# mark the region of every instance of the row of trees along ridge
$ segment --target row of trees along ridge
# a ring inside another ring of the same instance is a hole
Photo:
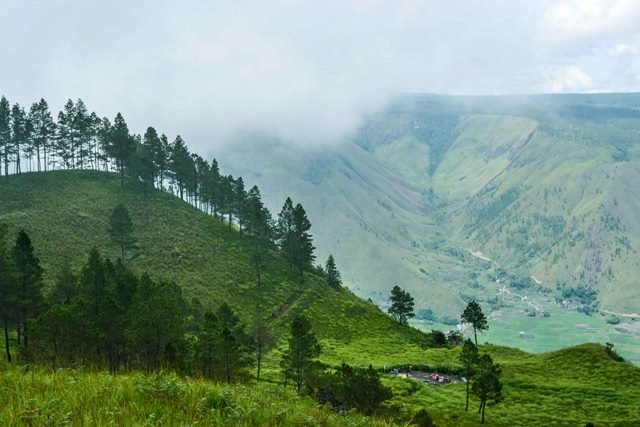
[[[143,135],[131,134],[123,115],[118,113],[113,121],[89,111],[82,100],[69,100],[54,120],[46,101],[42,99],[32,105],[28,112],[17,103],[13,107],[4,96],[0,99],[0,175],[20,174],[26,166],[27,171],[45,171],[55,169],[88,169],[118,172],[123,186],[126,174],[132,176],[140,185],[146,203],[151,188],[168,191],[223,222],[227,222],[230,231],[236,225],[240,238],[250,237],[251,253],[259,285],[261,281],[261,265],[267,251],[278,248],[292,267],[297,269],[302,280],[303,272],[312,268],[315,257],[310,230],[311,224],[302,205],[287,199],[276,221],[263,203],[259,188],[254,186],[247,190],[242,178],[222,174],[215,158],[209,162],[196,153],[190,153],[180,134],[171,143],[166,135],[158,133],[155,128],[149,126]],[[121,242],[123,262],[127,243]],[[339,280],[331,283],[339,287]]]

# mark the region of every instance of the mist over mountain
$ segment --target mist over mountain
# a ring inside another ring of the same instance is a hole
[[[640,229],[638,182],[640,177],[640,96],[633,94],[487,97],[455,97],[420,95],[402,95],[380,113],[369,116],[361,128],[340,144],[328,149],[297,147],[273,139],[248,134],[230,149],[216,152],[232,172],[265,185],[265,198],[276,211],[286,189],[305,204],[314,223],[319,259],[334,254],[348,286],[385,307],[389,288],[398,283],[415,293],[418,308],[431,310],[440,320],[452,317],[472,298],[483,301],[506,321],[512,317],[542,317],[544,313],[584,313],[601,318],[600,333],[637,334],[638,292]],[[603,321],[609,315],[624,320],[615,329]],[[572,326],[565,332],[573,339]],[[510,331],[511,338],[523,331]]]

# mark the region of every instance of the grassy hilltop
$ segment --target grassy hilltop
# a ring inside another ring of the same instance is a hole
[[[46,271],[47,284],[65,260],[76,268],[83,262],[90,247],[95,245],[114,258],[119,251],[109,242],[106,231],[110,210],[118,201],[128,204],[138,239],[138,248],[131,253],[130,266],[158,277],[175,280],[188,295],[199,297],[205,306],[227,301],[244,318],[251,318],[254,302],[261,298],[270,309],[273,329],[282,337],[289,318],[304,311],[310,318],[324,348],[320,360],[334,366],[344,362],[360,366],[372,364],[376,368],[410,365],[457,370],[459,348],[423,348],[424,334],[394,322],[376,306],[361,299],[346,289],[333,290],[321,279],[308,273],[303,284],[275,253],[268,262],[262,288],[257,289],[248,251],[238,233],[169,194],[153,191],[147,206],[134,181],[127,181],[123,189],[113,175],[86,171],[63,171],[12,176],[0,183],[0,221],[8,223],[13,229],[26,228]],[[395,391],[391,402],[401,419],[368,418],[354,413],[346,417],[318,407],[312,399],[294,396],[293,391],[275,384],[223,386],[168,374],[150,375],[127,373],[114,377],[100,373],[66,370],[52,372],[35,366],[29,372],[2,364],[0,368],[0,425],[124,424],[135,425],[168,425],[204,423],[217,425],[390,425],[400,422],[404,426],[419,409],[426,408],[438,426],[478,425],[473,398],[470,413],[464,413],[464,383],[439,387],[423,385],[404,379],[385,377],[384,382]],[[589,421],[599,425],[632,425],[640,423],[640,408],[635,404],[640,390],[640,368],[613,360],[602,345],[589,344],[544,354],[532,354],[500,346],[484,345],[480,347],[502,365],[505,401],[487,411],[487,424],[499,426],[528,425],[583,425]],[[267,356],[265,377],[273,381],[280,379],[277,367],[282,345]]]

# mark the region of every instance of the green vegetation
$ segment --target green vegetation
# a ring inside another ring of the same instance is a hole
[[[101,373],[60,370],[52,372],[34,366],[28,373],[17,367],[3,366],[0,370],[0,424],[7,426],[30,425],[92,425],[96,426],[189,425],[199,424],[217,426],[289,426],[312,425],[343,426],[386,426],[392,424],[382,419],[370,419],[357,413],[337,414],[329,408],[318,406],[314,400],[298,396],[293,389],[271,384],[251,385],[223,385],[197,379],[190,379],[167,373],[148,375],[137,373],[126,373],[114,376]]]
[[[316,230],[322,230],[313,241],[321,258],[331,253],[339,260],[345,285],[386,309],[389,290],[397,282],[415,298],[416,310],[431,309],[437,321],[455,318],[469,301],[492,302],[490,314],[523,312],[527,307],[535,313],[536,333],[550,324],[544,313],[555,313],[564,299],[563,317],[575,318],[570,312],[589,313],[609,340],[634,360],[640,360],[637,345],[629,345],[639,338],[637,323],[637,279],[640,269],[637,257],[640,246],[640,195],[638,191],[640,148],[638,143],[640,96],[636,93],[586,95],[471,97],[408,95],[397,98],[388,108],[367,118],[352,140],[324,150],[303,149],[254,135],[244,137],[239,150],[222,151],[219,156],[234,173],[243,173],[271,189],[264,202],[271,207],[282,202],[281,187],[303,203]],[[593,323],[587,316],[566,324],[564,331],[554,324],[554,349],[574,342],[574,324]],[[594,291],[593,305],[563,298],[555,283],[563,283],[567,289]],[[522,345],[541,352],[549,348],[544,340],[530,340]],[[607,327],[606,318],[613,315],[621,319],[617,329]],[[506,273],[505,281],[490,278],[497,267]]]
[[[299,283],[298,272],[270,251],[261,286],[257,286],[249,242],[218,221],[166,193],[151,191],[147,205],[138,195],[138,185],[125,178],[124,188],[113,175],[82,171],[16,175],[0,186],[1,198],[9,202],[0,206],[0,221],[9,223],[9,236],[23,226],[31,238],[35,252],[43,268],[44,285],[58,301],[65,299],[68,281],[81,276],[92,241],[110,258],[121,254],[108,237],[107,224],[113,205],[126,202],[138,241],[127,267],[152,273],[154,283],[176,281],[187,299],[198,298],[207,309],[219,310],[226,301],[241,319],[267,318],[278,344],[263,355],[262,382],[282,381],[279,363],[287,347],[285,340],[290,320],[303,314],[309,318],[322,349],[318,362],[337,370],[344,361],[356,369],[370,365],[377,370],[392,366],[421,366],[441,372],[458,372],[462,367],[459,361],[460,347],[424,348],[429,337],[399,324],[376,307],[353,296],[347,289],[329,287],[322,278],[305,272],[305,283]],[[175,425],[177,418],[214,423],[254,423],[272,416],[282,420],[283,425],[299,425],[302,414],[330,425],[405,423],[424,408],[437,425],[477,425],[478,415],[464,412],[465,385],[428,386],[397,378],[382,376],[382,384],[394,392],[384,411],[373,419],[363,419],[361,415],[338,415],[327,409],[319,409],[313,398],[295,397],[292,389],[268,384],[221,387],[198,379],[180,379],[172,374],[144,376],[125,371],[114,377],[83,370],[59,370],[55,374],[34,366],[28,374],[17,367],[3,367],[1,390],[22,390],[0,394],[3,422],[10,424],[21,417],[56,420],[70,417],[104,425],[129,417],[139,425],[152,416]],[[480,354],[487,354],[502,367],[503,403],[487,411],[487,420],[491,425],[584,423],[589,420],[599,424],[632,423],[640,419],[635,405],[640,379],[639,369],[615,360],[603,346],[588,345],[538,356],[503,347],[479,346]],[[221,410],[212,403],[204,412],[196,412],[198,402],[206,402],[207,389],[214,395],[231,396],[234,410]],[[273,393],[281,403],[253,406],[257,400],[268,403],[267,393]],[[64,252],[58,250],[59,242],[70,242]],[[264,314],[254,314],[259,300]],[[471,406],[480,402],[472,397]],[[277,416],[286,407],[292,408]]]
[[[589,344],[537,355],[495,345],[477,345],[477,332],[488,329],[483,309],[491,308],[492,319],[517,308],[522,319],[550,323],[581,311],[598,317],[596,310],[605,306],[601,278],[614,278],[622,265],[613,260],[633,253],[635,242],[623,213],[602,208],[607,200],[597,183],[582,186],[582,200],[572,202],[568,187],[548,187],[545,178],[558,178],[558,170],[545,170],[543,176],[527,168],[536,161],[536,143],[552,151],[553,128],[564,110],[550,108],[552,118],[536,111],[527,117],[510,117],[472,105],[456,106],[467,114],[428,115],[426,121],[411,121],[413,108],[434,108],[419,102],[410,108],[393,106],[394,132],[383,126],[365,136],[368,142],[339,155],[343,183],[374,179],[346,205],[331,205],[324,218],[357,221],[371,239],[389,244],[365,265],[396,255],[418,275],[449,279],[415,298],[396,285],[391,303],[397,322],[341,285],[334,258],[317,267],[307,211],[288,197],[275,225],[256,186],[247,192],[242,178],[222,175],[216,161],[208,162],[190,153],[179,135],[172,143],[151,128],[142,136],[131,135],[121,114],[113,122],[95,120],[81,101],[67,103],[55,126],[59,138],[53,146],[44,109],[28,115],[16,104],[9,113],[9,144],[2,145],[5,175],[12,163],[15,172],[0,181],[0,232],[0,311],[5,331],[6,359],[21,357],[24,368],[3,362],[0,372],[0,423],[5,424],[165,424],[386,425],[473,425],[486,418],[491,425],[640,424],[637,400],[640,369],[625,362],[612,345]],[[392,171],[401,156],[365,166],[361,156],[381,154],[389,141],[401,135],[395,144],[410,149],[426,137],[427,176],[419,179],[405,168],[399,177]],[[464,373],[472,381],[430,385],[387,374],[391,368],[408,368],[451,375]],[[542,258],[554,255],[557,262],[578,262],[579,267],[555,289],[539,279]],[[447,334],[433,328],[433,321],[462,312],[462,301],[469,302],[462,318],[473,327],[475,345],[453,330]],[[69,169],[112,168],[119,174],[81,170],[22,174],[23,155],[28,168],[47,168],[58,163]],[[615,164],[634,161],[633,143],[623,138],[611,156]],[[406,326],[416,304],[432,332],[425,334]],[[327,178],[325,166],[306,171],[305,181],[316,187]],[[510,172],[523,168],[545,184],[538,192],[528,179],[514,179]],[[525,217],[517,215],[528,203],[557,198],[558,205],[547,204]],[[353,202],[369,198],[378,193],[376,214]],[[623,328],[628,317],[610,312],[611,328]],[[571,108],[566,115],[574,123],[593,113]],[[346,266],[357,265],[362,252],[336,258]],[[599,166],[586,156],[572,174]],[[419,129],[437,125],[440,118],[451,125],[439,133]],[[590,133],[572,146],[578,153],[582,142],[600,148]],[[627,111],[609,109],[606,117],[618,114],[617,120],[636,118]],[[381,236],[368,220],[394,227]],[[45,122],[40,136],[27,123]],[[355,409],[374,418],[330,409]],[[478,407],[480,415],[462,410],[465,404]],[[557,251],[567,239],[572,250]],[[3,131],[2,102],[0,110],[0,139]]]
[[[340,324],[345,325],[341,340],[383,338],[398,332],[409,341],[421,341],[422,334],[409,328],[401,328],[376,307],[361,300],[346,289],[333,289],[317,276],[308,274],[304,284],[300,284],[296,273],[273,251],[266,252],[262,266],[262,285],[258,288],[249,242],[239,238],[238,233],[229,233],[226,226],[169,194],[157,191],[150,192],[148,208],[138,195],[139,186],[126,178],[124,187],[111,175],[89,171],[52,171],[45,174],[27,174],[9,177],[9,181],[0,184],[0,198],[5,202],[0,207],[0,221],[9,224],[8,236],[15,235],[22,226],[31,238],[44,273],[43,278],[45,290],[53,287],[56,276],[66,263],[77,273],[92,246],[96,246],[106,258],[114,259],[120,256],[120,248],[113,245],[107,232],[111,209],[120,202],[127,205],[137,238],[137,248],[132,251],[127,267],[140,272],[148,272],[153,278],[178,283],[186,299],[198,298],[206,307],[215,309],[225,300],[242,318],[251,319],[258,300],[267,311],[269,320],[280,336],[290,318],[304,311],[313,314],[314,328],[321,338],[333,336],[330,332]],[[360,323],[345,321],[354,314],[360,316]],[[65,251],[59,250],[60,242],[64,242]],[[146,221],[147,208],[151,219]]]
[[[408,324],[409,319],[415,316],[414,309],[414,300],[408,292],[396,285],[392,289],[390,298],[391,306],[388,311],[390,315],[394,317],[400,324]]]
[[[461,318],[463,323],[470,324],[473,329],[474,339],[475,345],[478,346],[477,339],[477,335],[478,331],[482,332],[489,328],[486,316],[484,314],[479,304],[475,300],[471,300],[468,304],[462,314]]]

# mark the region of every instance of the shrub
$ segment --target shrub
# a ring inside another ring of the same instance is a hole
[[[355,368],[343,363],[342,365],[331,378],[331,387],[339,401],[347,408],[353,408],[365,414],[369,415],[376,411],[382,403],[392,397],[391,389],[382,385],[379,374],[375,371],[371,365],[367,369],[361,368]]]
[[[413,420],[414,425],[418,427],[430,427],[434,426],[433,420],[431,418],[428,413],[425,409],[421,409],[414,415]]]

